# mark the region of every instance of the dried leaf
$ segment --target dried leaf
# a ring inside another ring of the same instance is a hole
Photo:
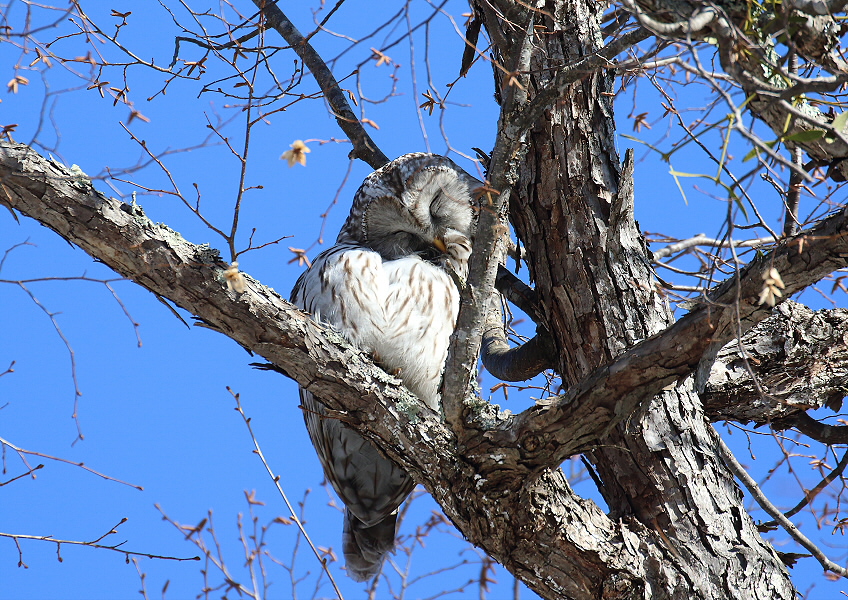
[[[131,109],[131,112],[127,122],[127,126],[136,118],[144,122],[149,122],[151,120],[135,109]]]
[[[228,290],[233,291],[239,294],[244,293],[246,289],[246,283],[242,273],[238,269],[238,262],[234,261],[223,273],[225,279],[227,283]]]
[[[311,151],[302,140],[295,140],[293,144],[290,145],[291,149],[285,152],[281,155],[281,159],[287,160],[290,168],[297,164],[301,164],[302,166],[306,166],[306,154],[311,152]]]
[[[304,265],[304,263],[307,267],[311,267],[311,263],[306,254],[306,252],[304,249],[289,247],[288,249],[296,255],[287,263],[290,264],[297,262],[299,267]]]
[[[391,58],[378,50],[372,47],[371,50],[378,59],[376,64],[377,68],[384,64],[390,64],[393,62]]]
[[[650,125],[647,121],[648,112],[644,112],[639,114],[632,117],[634,122],[633,125],[633,129],[638,132],[641,131],[641,128],[644,127],[648,129],[652,129]]]
[[[247,502],[251,505],[257,505],[264,506],[265,503],[256,499],[256,490],[252,490],[248,493],[246,490],[244,491],[246,498]]]
[[[7,83],[7,88],[9,92],[17,94],[19,85],[28,85],[29,81],[27,78],[21,75],[17,75]]]
[[[428,90],[422,94],[425,98],[427,100],[418,107],[423,108],[428,111],[431,117],[434,109],[436,105],[436,100],[432,96],[430,90]]]

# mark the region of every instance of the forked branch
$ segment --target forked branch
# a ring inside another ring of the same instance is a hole
[[[346,411],[346,419],[374,439],[402,466],[426,480],[435,457],[399,450],[420,447],[443,453],[457,443],[446,426],[412,399],[400,384],[335,335],[261,285],[247,277],[247,291],[239,295],[227,290],[223,274],[226,267],[214,251],[189,243],[170,230],[151,223],[139,208],[97,194],[79,175],[42,158],[22,144],[2,143],[0,147],[0,201],[42,222],[122,274],[191,311],[239,343],[283,368],[287,374],[323,398],[332,410]],[[765,278],[774,268],[784,277],[787,297],[848,263],[848,213],[840,212],[762,255],[704,299],[703,303],[663,332],[644,341],[585,379],[563,396],[531,408],[514,417],[498,416],[497,425],[475,426],[486,433],[476,441],[485,461],[501,450],[514,457],[514,469],[536,473],[590,447],[608,429],[629,416],[644,401],[694,371],[709,347],[726,343],[769,315],[770,307],[758,304]],[[416,411],[399,411],[398,407],[414,406]]]

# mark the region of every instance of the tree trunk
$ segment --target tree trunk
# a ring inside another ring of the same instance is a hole
[[[530,256],[531,274],[558,352],[558,370],[568,388],[639,341],[670,326],[673,317],[657,290],[642,240],[633,217],[629,172],[633,165],[625,165],[623,180],[615,145],[613,111],[613,78],[604,72],[592,74],[574,84],[534,127],[528,139],[529,147],[511,207],[512,224]],[[664,563],[646,575],[646,588],[633,596],[705,598],[734,597],[791,598],[795,595],[786,570],[771,546],[762,540],[743,506],[742,495],[716,452],[716,434],[707,420],[689,377],[614,428],[588,456],[597,470],[612,520],[640,526],[664,552]],[[598,20],[602,4],[581,0],[549,0],[535,18],[538,32],[531,70],[530,96],[551,80],[557,69],[596,51],[602,46]],[[502,47],[501,55],[508,55],[509,47]],[[606,588],[602,597],[614,597]]]

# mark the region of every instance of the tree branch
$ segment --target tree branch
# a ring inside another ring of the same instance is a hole
[[[561,472],[550,471],[528,481],[526,470],[504,463],[505,455],[493,453],[484,433],[469,440],[471,446],[458,455],[456,439],[440,417],[416,400],[402,385],[341,338],[247,275],[243,294],[227,290],[224,273],[227,266],[212,248],[191,244],[168,227],[151,222],[140,208],[106,197],[93,189],[87,178],[40,156],[24,145],[2,141],[0,146],[0,202],[32,217],[128,278],[190,311],[238,343],[270,361],[303,386],[319,395],[334,415],[362,433],[426,487],[464,535],[546,597],[598,598],[604,590],[630,589],[667,558],[660,538],[637,523],[612,522],[595,504],[573,495]],[[496,425],[506,419],[487,403],[475,407],[475,419]],[[669,563],[664,567],[671,577],[680,577],[676,566]],[[539,527],[520,525],[538,521]]]
[[[589,448],[613,426],[630,415],[643,402],[692,373],[711,347],[723,345],[768,316],[770,308],[757,303],[770,269],[777,269],[786,283],[785,298],[848,264],[848,211],[841,211],[812,228],[778,245],[774,250],[755,259],[738,274],[721,284],[705,298],[704,302],[664,331],[640,343],[609,364],[598,369],[564,395],[529,409],[518,415],[500,432],[488,434],[495,444],[512,447],[518,463],[535,470],[556,466],[566,458]]]
[[[354,148],[349,154],[349,158],[359,158],[376,169],[390,161],[367,133],[362,124],[353,112],[342,90],[324,61],[277,5],[276,0],[253,0],[254,4],[262,11],[268,27],[276,30],[299,56],[310,71],[323,92],[340,127],[348,136]]]
[[[775,429],[782,430],[794,427],[803,434],[819,442],[827,445],[840,444],[848,444],[848,426],[835,426],[822,423],[811,417],[805,412],[799,412],[777,421],[773,424]]]
[[[725,463],[734,474],[745,486],[760,506],[786,530],[788,534],[815,557],[825,569],[844,577],[848,577],[848,570],[838,565],[825,556],[823,552],[808,538],[778,509],[768,499],[756,483],[738,462],[722,440],[716,436],[718,445]]]
[[[528,70],[534,33],[532,16],[525,14],[523,33],[511,59],[511,71],[505,82],[504,98],[498,124],[498,133],[490,165],[489,180],[482,191],[480,216],[472,254],[470,258],[467,288],[462,295],[456,329],[450,344],[443,381],[442,400],[446,419],[459,438],[464,429],[464,405],[470,382],[476,370],[490,299],[493,292],[500,251],[508,232],[504,212],[508,205],[512,185],[515,181],[515,166],[521,155],[521,143],[526,130],[515,126],[513,112],[527,101],[527,81],[518,75]]]
[[[593,54],[565,66],[557,72],[555,79],[549,83],[536,94],[531,101],[515,118],[515,125],[522,129],[528,129],[536,123],[543,112],[558,98],[562,96],[565,90],[575,82],[583,78],[588,74],[598,70],[614,66],[612,62],[613,58],[625,50],[653,35],[651,31],[644,28],[640,28],[625,34],[618,39],[611,42]]]
[[[788,4],[801,11],[811,15],[831,15],[844,9],[847,3],[846,0],[789,0]]]
[[[647,0],[628,0],[625,4],[643,25],[657,34],[690,45],[694,39],[703,39],[709,36],[717,39],[722,68],[742,89],[747,100],[744,106],[770,127],[778,137],[790,138],[812,158],[832,166],[830,173],[836,181],[848,180],[848,161],[843,160],[848,154],[848,139],[832,126],[833,119],[806,101],[795,107],[785,100],[798,98],[811,91],[823,92],[832,91],[844,84],[848,64],[840,55],[839,26],[831,16],[809,17],[793,37],[793,48],[837,76],[806,79],[788,72],[769,58],[772,49],[768,40],[759,41],[744,33],[753,22],[746,5],[730,0],[720,0],[710,4],[716,17],[696,31],[679,31],[660,20],[666,17],[664,9],[653,13],[654,3]],[[741,111],[718,85],[713,82],[714,89],[722,95],[736,114],[735,127],[764,153],[780,162],[802,177],[807,178],[807,174],[776,154],[742,126]],[[685,24],[707,12],[702,2],[675,1],[675,18],[679,18],[678,24]],[[697,73],[709,82],[713,79],[699,64],[695,67],[681,62],[682,67]],[[783,7],[791,14],[762,15],[760,19],[792,17],[792,3],[784,3]],[[801,141],[802,135],[816,130],[827,132],[820,137]]]
[[[124,523],[128,519],[121,519],[123,520],[105,534],[96,540],[88,541],[58,539],[51,536],[42,536],[19,534],[13,534],[0,532],[0,537],[9,538],[14,540],[18,548],[19,558],[18,566],[27,566],[23,560],[23,554],[20,547],[19,541],[24,540],[43,541],[57,544],[57,553],[61,557],[60,553],[62,544],[84,546],[97,549],[101,549],[114,551],[123,554],[128,561],[130,556],[144,557],[154,559],[168,560],[181,562],[184,561],[200,561],[200,556],[186,557],[180,557],[164,555],[158,555],[149,553],[126,550],[120,547],[124,542],[117,543],[113,545],[97,543],[108,535],[117,534],[117,527]]]
[[[848,332],[848,309],[837,309],[814,311],[792,300],[775,307],[770,316],[744,335],[740,343],[734,340],[719,351],[704,390],[700,395],[707,415],[713,421],[726,420],[764,424],[791,416],[796,413],[827,406],[838,412],[844,398],[848,393],[848,344],[845,337]]]
[[[755,239],[735,241],[736,240],[722,240],[710,238],[703,234],[699,234],[694,237],[670,244],[664,247],[652,252],[655,261],[664,258],[672,256],[696,246],[704,246],[718,248],[742,248],[757,247],[773,243],[777,240],[770,236]]]
[[[555,351],[551,338],[543,326],[537,327],[537,335],[520,346],[510,348],[505,333],[500,294],[494,293],[491,298],[482,339],[482,358],[485,368],[495,377],[504,381],[526,381],[548,369],[552,369],[556,366],[553,358]]]
[[[813,500],[822,491],[832,482],[842,475],[848,463],[848,451],[846,451],[833,470],[823,477],[821,481],[809,491],[805,491],[804,498],[791,509],[783,514],[786,518],[790,518],[799,512]],[[780,524],[775,520],[758,524],[759,531],[767,531]]]
[[[528,315],[534,322],[539,323],[544,322],[544,314],[535,291],[505,268],[502,264],[498,266],[495,282],[496,289],[502,293],[506,299]]]

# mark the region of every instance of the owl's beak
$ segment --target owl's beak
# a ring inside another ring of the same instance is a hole
[[[439,238],[434,238],[432,242],[432,245],[441,252],[445,253],[447,249],[445,244],[443,240]]]

